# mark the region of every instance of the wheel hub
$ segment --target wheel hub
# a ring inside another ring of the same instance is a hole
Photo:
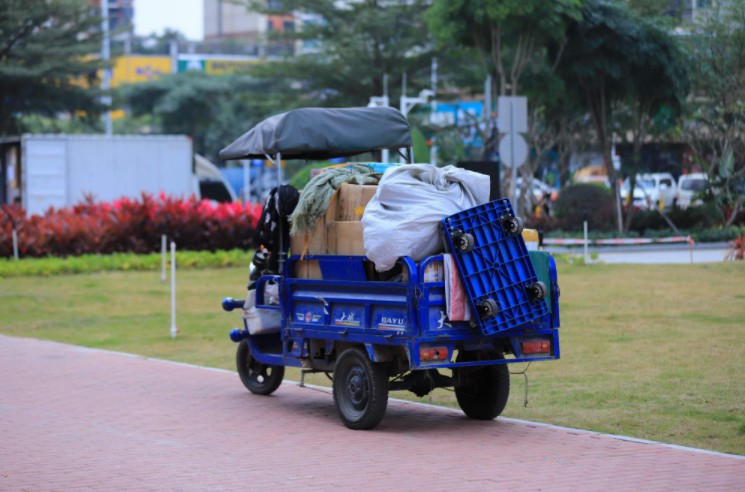
[[[351,402],[356,409],[359,410],[363,409],[367,402],[367,381],[363,373],[358,370],[351,373],[347,383],[347,391]]]

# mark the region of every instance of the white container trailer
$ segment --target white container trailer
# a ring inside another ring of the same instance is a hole
[[[29,214],[42,214],[50,207],[60,208],[80,203],[88,194],[96,201],[111,201],[122,197],[137,198],[144,192],[155,194],[162,192],[170,196],[185,197],[193,194],[199,196],[198,184],[194,175],[192,142],[187,136],[93,135],[23,135],[21,139],[21,198],[23,206]]]

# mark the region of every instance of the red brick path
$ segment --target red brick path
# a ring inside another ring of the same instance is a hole
[[[330,393],[284,383],[272,397],[253,396],[244,389],[236,375],[220,371],[35,340],[0,336],[0,491],[155,490],[299,490],[303,489],[386,490],[574,490],[745,490],[745,458],[624,440],[592,433],[501,419],[490,422],[470,421],[457,411],[391,401],[384,422],[374,431],[349,431],[338,421]]]

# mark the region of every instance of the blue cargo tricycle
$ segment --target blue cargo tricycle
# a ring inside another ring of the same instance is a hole
[[[243,383],[252,394],[269,395],[280,386],[287,366],[302,368],[302,373],[322,372],[332,376],[333,396],[339,418],[350,429],[371,429],[381,422],[386,410],[389,390],[408,390],[421,397],[438,388],[453,388],[459,405],[468,418],[492,420],[502,412],[508,399],[510,384],[507,363],[559,359],[559,289],[555,264],[549,252],[528,249],[522,235],[522,222],[516,217],[508,200],[499,199],[442,219],[441,228],[444,253],[415,261],[408,257],[400,257],[393,272],[381,279],[367,256],[297,254],[282,243],[277,252],[280,266],[276,274],[262,275],[255,284],[255,308],[280,320],[276,331],[256,332],[245,319],[244,326],[231,332],[231,339],[237,343],[237,369]],[[381,149],[407,149],[401,154],[411,161],[411,139],[407,120],[393,108],[306,109],[275,116],[261,123],[220,153],[223,159],[265,157],[279,163],[280,157],[318,159],[353,155]],[[445,278],[432,274],[445,261],[454,261],[472,314],[471,321],[450,321],[447,316]],[[222,305],[226,311],[244,307],[244,300],[225,299]],[[278,303],[268,301],[268,288],[276,288]],[[309,264],[318,270],[318,275],[302,274]]]

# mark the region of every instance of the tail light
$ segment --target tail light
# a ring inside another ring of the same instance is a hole
[[[521,341],[521,350],[522,354],[537,354],[550,353],[551,349],[551,340],[531,340],[527,341]]]
[[[449,360],[449,355],[447,347],[430,347],[428,348],[420,348],[419,354],[421,362],[430,361],[445,361]]]

